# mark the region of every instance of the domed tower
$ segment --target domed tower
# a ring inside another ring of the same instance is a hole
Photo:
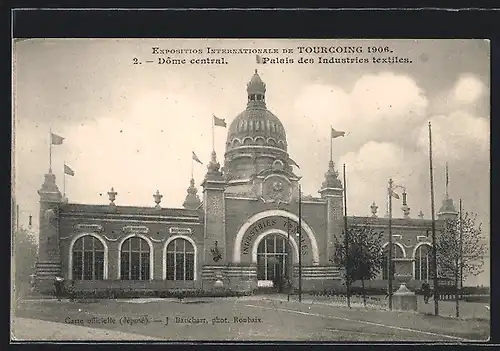
[[[280,121],[266,106],[266,85],[262,80],[256,69],[255,72],[247,86],[247,92],[248,100],[246,109],[235,118],[229,127],[226,145],[224,171],[228,185],[227,192],[246,193],[256,190],[256,178],[261,178],[269,171],[277,171],[290,180],[299,179],[293,174],[292,165],[297,165],[290,158],[287,151],[287,143],[285,129]]]

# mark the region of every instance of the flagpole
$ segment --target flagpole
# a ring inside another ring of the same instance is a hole
[[[52,135],[51,128],[49,128],[49,173],[53,172],[52,171],[51,167],[52,163]]]
[[[349,238],[347,220],[347,207],[346,186],[347,188],[346,179],[346,168],[344,163],[343,165],[343,178],[344,188],[343,192],[344,198],[344,230],[345,250],[346,258],[345,256],[346,268],[346,286],[347,304],[350,309],[350,288],[349,265],[350,267],[349,260]]]
[[[298,217],[298,221],[299,243],[299,273],[299,283],[299,302],[303,301],[302,300],[302,230],[301,223],[302,225],[301,216],[302,216],[301,211],[301,186],[299,183],[299,202]]]
[[[445,186],[446,191],[445,197],[448,201],[449,197],[449,188],[448,190],[449,184],[448,168],[448,164],[446,161],[446,175],[445,173],[446,179],[446,185],[445,183],[446,187]]]
[[[215,150],[215,144],[214,137],[215,139],[214,133],[215,135],[215,130],[214,125],[215,127],[214,115],[212,118],[212,148],[214,152]]]
[[[460,288],[462,291],[463,287],[463,226],[462,222],[463,218],[462,217],[462,199],[460,199],[459,206],[460,226],[460,275]]]
[[[392,249],[393,251],[392,242],[392,193],[393,181],[391,177],[389,180],[388,195],[389,199],[388,200],[388,210],[389,214],[388,221],[389,234],[388,243],[389,248],[388,263],[388,296],[389,310],[392,310],[392,304],[393,284],[393,280],[392,257]]]
[[[16,205],[16,231],[19,232],[19,214],[20,210],[19,209],[19,205]]]
[[[66,173],[64,168],[63,170],[63,199],[65,196],[66,180]],[[66,167],[65,160],[64,162],[64,167]]]
[[[287,301],[290,301],[290,289],[291,291],[290,283],[290,279],[291,271],[293,271],[293,264],[289,264],[294,261],[291,259],[290,246],[290,220],[291,219],[287,218],[287,245],[286,249],[287,255],[287,263],[286,261],[287,269],[288,282],[287,295]],[[289,268],[291,267],[292,269]]]
[[[193,164],[194,158],[192,154],[191,161],[191,179],[194,179],[193,174],[193,168],[194,166]]]
[[[330,137],[330,161],[332,161],[332,145],[333,141],[331,140],[333,140],[332,135]],[[330,133],[331,135],[332,133],[332,127],[331,125]]]
[[[434,197],[433,177],[432,148],[432,141],[431,122],[429,120],[429,161],[430,183],[431,207],[432,229],[432,243],[433,263],[432,261],[434,275],[433,279],[434,287],[434,310],[436,317],[439,313],[439,302],[438,304],[439,296],[438,276],[437,269],[437,259],[436,236],[435,220]]]

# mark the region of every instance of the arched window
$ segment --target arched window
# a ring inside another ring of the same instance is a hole
[[[104,254],[105,252],[104,247],[100,240],[89,234],[78,239],[74,244],[72,250],[72,276],[74,280],[100,280],[104,279]]]
[[[289,251],[291,254],[291,248],[287,246],[287,239],[281,236],[275,234],[266,236],[259,244],[257,250],[257,280],[270,280],[278,282],[288,277],[288,266],[291,262],[287,259]]]
[[[383,280],[388,280],[389,278],[389,245],[386,245],[384,249],[383,264]],[[404,258],[404,253],[399,245],[393,243],[392,245],[393,249],[392,254],[392,259],[400,258]],[[394,276],[395,266],[395,262],[393,261],[392,262],[392,268],[391,270],[393,278]]]
[[[167,266],[166,280],[194,280],[194,247],[189,241],[181,238],[177,238],[170,242],[167,247],[167,261],[166,268]]]
[[[121,270],[120,275],[122,280],[150,280],[150,248],[146,240],[139,237],[131,237],[124,242],[121,248]]]
[[[428,280],[433,277],[432,262],[432,247],[427,244],[423,244],[417,247],[415,254],[415,263],[414,280]]]

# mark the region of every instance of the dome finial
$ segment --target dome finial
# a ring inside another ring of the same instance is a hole
[[[258,74],[258,70],[256,68],[255,70],[255,74]]]

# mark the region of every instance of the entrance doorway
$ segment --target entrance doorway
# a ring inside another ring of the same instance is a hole
[[[259,244],[257,251],[257,278],[261,289],[276,292],[283,292],[287,290],[288,284],[288,280],[292,278],[290,275],[291,269],[291,256],[292,248],[283,236],[276,234],[267,235]]]

